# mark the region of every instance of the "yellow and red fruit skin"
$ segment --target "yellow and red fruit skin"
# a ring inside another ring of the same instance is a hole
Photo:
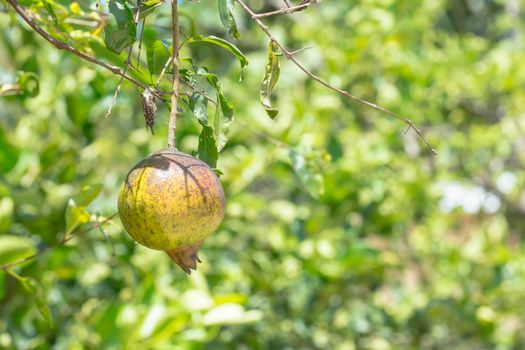
[[[178,249],[192,246],[196,247],[194,254],[197,261],[196,250],[202,241],[215,231],[224,217],[225,199],[223,189],[217,176],[207,164],[187,154],[174,150],[167,149],[153,153],[135,165],[128,174],[121,189],[118,203],[118,207],[121,220],[126,230],[135,241],[149,248],[166,251],[171,255],[176,254]]]

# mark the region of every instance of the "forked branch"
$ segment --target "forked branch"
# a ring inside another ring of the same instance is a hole
[[[116,89],[114,93],[113,99],[111,104],[106,115],[107,119],[111,114],[112,109],[116,102],[118,95],[120,91],[123,80],[128,68],[131,64],[131,57],[134,45],[133,41],[128,50],[128,52],[124,67],[123,74],[120,79]],[[140,14],[140,12],[141,0],[137,0],[136,11],[134,15],[134,23],[136,27],[137,25]],[[141,37],[140,41],[141,43],[142,41],[142,37]]]
[[[283,8],[279,10],[269,12],[265,13],[255,14],[256,19],[257,18],[263,18],[281,14],[290,14],[296,12],[301,11],[312,5],[312,3],[311,2],[308,2],[292,7]]]
[[[111,65],[105,62],[84,53],[66,43],[55,38],[36,23],[33,20],[25,10],[18,2],[17,0],[4,0],[10,4],[13,8],[31,28],[33,28],[39,35],[52,44],[58,49],[61,49],[69,52],[87,61],[102,67],[119,76],[144,89],[146,89],[147,85],[128,75],[119,68],[119,67]],[[161,98],[163,97],[155,91],[152,92],[158,97]]]
[[[294,57],[294,52],[289,51],[283,44],[281,44],[269,30],[267,26],[259,19],[263,17],[268,17],[263,14],[257,14],[242,0],[235,0],[249,15],[272,41],[276,44],[285,56],[289,60],[308,76],[315,81],[329,89],[330,89],[338,93],[359,103],[367,106],[391,116],[407,124],[408,128],[414,130],[434,155],[439,154],[432,146],[419,128],[414,124],[412,120],[403,117],[378,105],[355,96],[344,90],[333,86],[313,73],[308,69]],[[309,5],[312,3],[309,2],[305,4]],[[290,8],[285,10],[293,9],[293,7]],[[277,13],[281,13],[278,10]],[[286,13],[284,10],[282,13]]]
[[[34,254],[24,258],[17,260],[11,262],[0,266],[0,270],[6,270],[10,268],[38,258],[39,256],[52,250],[63,245],[69,241],[86,233],[93,229],[100,227],[114,218],[119,214],[115,213],[108,217],[103,220],[92,225],[84,230],[72,233],[61,240],[52,245],[42,249]]]

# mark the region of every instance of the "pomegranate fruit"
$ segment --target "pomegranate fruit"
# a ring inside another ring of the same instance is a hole
[[[121,189],[118,202],[118,209],[121,220],[126,230],[135,241],[149,248],[164,251],[187,273],[196,268],[196,263],[200,262],[197,252],[203,241],[216,230],[223,218],[225,203],[224,193],[218,177],[207,164],[187,154],[174,150],[167,149],[153,153],[135,165],[128,174]]]

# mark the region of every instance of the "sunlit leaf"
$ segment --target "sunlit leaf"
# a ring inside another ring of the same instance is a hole
[[[229,127],[233,119],[233,107],[226,97],[222,92],[222,86],[218,76],[211,73],[205,74],[207,81],[215,90],[217,97],[216,107],[217,107],[214,119],[213,126],[215,130],[215,139],[217,142],[217,148],[220,152],[226,143]]]
[[[226,143],[230,124],[233,120],[233,106],[225,96],[222,90],[222,86],[217,75],[201,70],[199,70],[198,74],[206,77],[207,81],[216,91],[216,111],[212,125],[214,129],[215,139],[217,143],[217,147],[218,151],[221,151]]]
[[[206,76],[209,83],[216,91],[217,95],[219,99],[219,105],[224,116],[228,121],[231,121],[233,117],[233,107],[229,101],[224,95],[222,90],[222,86],[217,75],[212,74],[208,73]]]
[[[268,61],[266,65],[264,78],[261,85],[260,94],[260,99],[268,115],[273,119],[277,116],[278,112],[276,108],[272,107],[271,100],[271,94],[279,78],[280,72],[280,64],[279,57],[281,53],[276,43],[272,40],[269,45],[268,52]]]
[[[160,73],[168,60],[170,56],[168,49],[162,41],[157,39],[152,42],[148,42],[146,51],[148,68],[151,76],[160,74]]]
[[[8,141],[3,129],[0,128],[0,170],[5,173],[11,170],[15,166],[17,162],[19,157],[19,153],[17,148]]]
[[[148,16],[165,3],[165,0],[151,0],[149,1],[142,1],[141,3],[139,16],[139,20],[141,20]]]
[[[259,310],[254,310],[246,311],[241,305],[233,303],[225,303],[215,307],[203,316],[203,321],[206,326],[217,325],[229,325],[253,323],[261,320],[263,316],[262,312]]]
[[[304,151],[295,149],[290,149],[290,157],[293,169],[304,187],[312,197],[319,198],[324,192],[324,179],[322,174],[322,170],[315,162],[316,160],[307,156]]]
[[[0,300],[3,300],[5,296],[6,289],[5,280],[5,275],[6,275],[4,271],[0,271]]]
[[[218,103],[220,107],[221,114],[217,114],[217,116],[214,121],[214,125],[216,132],[216,138],[218,141],[218,150],[221,151],[226,143],[230,124],[233,120],[233,107],[223,94],[218,94]]]
[[[201,94],[196,92],[191,95],[189,106],[193,113],[197,118],[200,124],[204,126],[208,126],[208,120],[207,99]]]
[[[13,262],[19,260],[26,258],[36,253],[36,247],[35,242],[31,239],[26,237],[22,237],[13,235],[2,234],[0,237],[0,265],[8,264]]]
[[[14,209],[14,203],[13,199],[7,196],[6,197],[0,198],[0,234],[8,229],[9,229],[12,220]]]
[[[214,137],[214,131],[212,127],[207,126],[203,126],[199,139],[198,153],[199,159],[203,161],[208,164],[212,168],[216,168],[217,164],[218,156],[218,152],[215,138]]]
[[[42,3],[44,7],[50,15],[52,18],[55,24],[58,25],[58,21],[57,16],[54,9],[53,8],[52,4],[50,3],[46,0],[41,0]]]
[[[161,4],[165,2],[165,0],[145,0],[147,1],[142,1],[141,4],[145,6],[152,6]]]
[[[238,30],[236,22],[232,12],[234,5],[234,0],[218,0],[218,10],[222,24],[227,28],[229,33],[238,40],[241,36]]]
[[[136,27],[133,21],[133,13],[127,4],[123,4],[115,0],[109,1],[109,22],[104,28],[104,36],[107,48],[117,53],[121,53],[123,49],[130,46],[135,41],[136,33]]]
[[[26,92],[27,96],[32,97],[34,97],[38,95],[40,90],[39,89],[39,82],[38,78],[35,73],[25,72],[19,72],[18,77],[18,81],[23,90]]]
[[[216,102],[216,105],[214,118],[213,122],[214,136],[217,146],[217,151],[218,149],[219,153],[223,146],[226,141],[225,137],[221,137],[222,129],[222,115],[221,111],[219,97]],[[220,142],[222,138],[223,142]]]
[[[97,41],[93,41],[89,43],[89,47],[94,53],[97,57],[102,59],[105,61],[114,65],[122,65],[123,62],[121,57],[116,53],[112,51],[107,49],[105,45]],[[140,81],[146,85],[153,83],[148,78],[148,71],[146,67],[138,66],[133,69],[128,69],[127,73],[132,77]]]
[[[194,36],[188,39],[186,42],[187,43],[204,42],[213,44],[224,48],[236,56],[240,64],[242,70],[248,65],[248,61],[245,55],[233,44],[221,38],[214,36],[207,36],[197,35],[199,36]]]
[[[87,211],[87,207],[98,195],[102,189],[102,185],[98,184],[89,186],[85,186],[79,194],[73,198],[69,199],[66,209],[65,217],[66,225],[66,237],[70,234],[79,226],[86,223],[90,220],[91,214]]]
[[[6,271],[20,283],[26,291],[26,292],[30,294],[34,301],[36,305],[38,310],[48,325],[51,326],[53,325],[53,319],[45,298],[44,292],[40,284],[34,279],[30,277],[23,277],[10,270]]]
[[[90,214],[84,206],[78,206],[72,198],[68,202],[66,210],[66,236],[68,235],[75,229],[82,224],[87,223],[90,218]]]
[[[82,10],[79,4],[75,1],[76,2],[72,2],[69,7],[70,10],[73,14],[78,15],[82,14]]]
[[[93,184],[88,186],[84,186],[79,194],[75,197],[78,204],[79,205],[84,206],[88,206],[100,193],[104,185],[100,184]]]

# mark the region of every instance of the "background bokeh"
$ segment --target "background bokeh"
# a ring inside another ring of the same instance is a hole
[[[415,121],[440,154],[435,157],[404,124],[325,89],[283,59],[275,104],[281,110],[276,120],[270,120],[259,102],[259,89],[267,57],[267,38],[238,7],[234,11],[243,38],[236,43],[251,61],[244,81],[239,82],[239,65],[228,51],[198,43],[182,52],[221,77],[225,94],[236,108],[229,141],[218,159],[227,198],[226,218],[218,231],[202,246],[200,268],[188,277],[162,253],[134,244],[117,218],[104,225],[104,232],[93,229],[31,262],[11,270],[22,278],[32,278],[37,291],[27,291],[15,277],[0,271],[0,349],[521,349],[525,348],[525,247],[524,242],[525,182],[525,4],[519,0],[349,0],[325,1],[300,13],[265,20],[271,29],[291,50],[312,45],[296,57],[325,80]],[[71,225],[71,199],[81,197],[101,183],[101,193],[86,209],[92,220],[115,213],[119,186],[132,164],[165,145],[168,110],[160,104],[154,136],[146,131],[137,88],[125,81],[110,118],[105,117],[119,78],[49,45],[16,19],[12,11],[0,13],[0,83],[14,82],[19,72],[34,72],[40,84],[38,96],[5,96],[0,98],[0,260],[6,261],[8,248],[22,254],[54,244],[72,226],[78,231],[90,225]],[[197,34],[214,34],[235,42],[220,24],[215,1],[182,2],[183,31],[190,31],[192,22]],[[197,151],[199,125],[186,106],[178,124],[178,147],[188,154]],[[169,39],[169,5],[164,5],[146,24],[148,32]],[[96,35],[79,25],[64,38],[85,50]],[[258,12],[279,8],[281,1],[248,1]],[[98,58],[122,64],[126,55],[115,57],[97,52]],[[43,302],[49,307],[52,323],[42,317]],[[93,2],[79,1],[86,13]]]

